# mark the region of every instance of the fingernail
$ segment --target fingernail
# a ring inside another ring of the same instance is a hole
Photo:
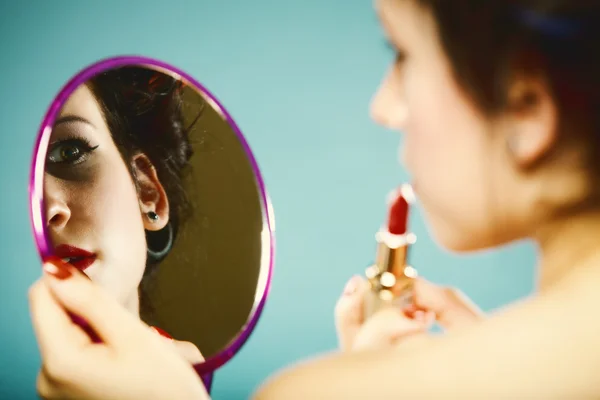
[[[427,312],[425,318],[426,322],[431,325],[435,322],[436,318],[436,314],[433,312]]]
[[[415,311],[414,314],[414,319],[420,322],[425,322],[425,313],[422,311]]]
[[[61,259],[54,256],[50,256],[46,261],[43,266],[44,272],[55,277],[60,280],[66,279],[72,276],[72,271],[73,267],[68,264]]]
[[[413,304],[409,304],[409,305],[403,308],[402,311],[403,311],[405,315],[410,316],[412,317],[417,310],[418,310],[416,306]]]
[[[172,340],[174,339],[165,331],[157,327],[153,326],[150,328],[153,330],[161,336],[167,339]]]
[[[347,283],[344,289],[343,294],[347,296],[352,294],[356,292],[360,278],[357,276],[353,276]]]

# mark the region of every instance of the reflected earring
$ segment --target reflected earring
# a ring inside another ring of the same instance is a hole
[[[159,218],[158,214],[152,211],[151,211],[147,213],[147,215],[150,221],[154,223],[155,222],[157,222]]]
[[[147,253],[149,262],[157,263],[163,260],[169,253],[173,246],[174,238],[174,230],[171,222],[168,222],[164,228],[158,231],[150,231],[146,230]]]

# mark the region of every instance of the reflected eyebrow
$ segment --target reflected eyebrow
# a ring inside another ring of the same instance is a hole
[[[64,123],[79,122],[87,124],[94,128],[96,127],[88,120],[82,117],[73,115],[68,115],[66,116],[61,117],[55,122],[54,126]]]

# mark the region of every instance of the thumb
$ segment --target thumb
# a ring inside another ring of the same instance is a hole
[[[131,345],[130,337],[136,334],[136,330],[139,325],[135,319],[111,297],[80,271],[71,265],[55,257],[51,257],[44,265],[45,279],[52,293],[59,303],[70,313],[75,314],[74,320],[81,324],[82,320],[98,335],[100,340],[111,346]]]
[[[342,351],[348,350],[352,348],[352,344],[356,335],[360,329],[364,321],[363,308],[364,295],[368,288],[368,284],[365,279],[358,275],[352,277],[347,283],[342,294],[338,300],[335,307],[335,325],[338,337],[339,346]]]
[[[391,345],[396,341],[403,337],[427,331],[433,322],[433,318],[423,318],[413,319],[406,317],[402,311],[389,307],[378,312],[365,322],[362,328],[356,336],[354,343],[353,350],[371,348]]]

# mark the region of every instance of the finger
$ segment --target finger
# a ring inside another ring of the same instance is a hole
[[[163,330],[159,328],[148,325],[148,329],[159,338],[162,343],[177,352],[184,360],[193,365],[203,363],[205,360],[199,349],[193,343],[185,341],[179,341],[172,338]]]
[[[64,360],[72,351],[68,349],[75,349],[75,351],[90,341],[83,331],[73,324],[65,310],[58,302],[52,294],[48,286],[44,280],[39,280],[30,288],[29,293],[30,312],[34,329],[42,359],[47,363],[54,365],[60,359]]]
[[[155,337],[159,339],[160,342],[170,347],[171,348],[175,346],[176,341],[162,330],[153,326],[147,326],[147,327],[152,333]]]
[[[414,294],[415,308],[411,311],[423,310],[435,313],[437,322],[445,329],[449,329],[466,325],[479,320],[483,317],[483,313],[470,299],[457,289],[440,286],[427,281],[421,278],[417,278],[414,283]]]
[[[413,335],[419,333],[423,333],[429,328],[428,322],[414,319],[407,318],[401,311],[393,308],[386,308],[378,312],[367,321],[356,336],[353,346],[353,350],[357,350],[391,345],[404,337]]]
[[[143,331],[143,325],[122,307],[111,297],[72,266],[59,259],[53,259],[44,264],[45,279],[52,293],[67,310],[84,319],[106,344],[113,346],[131,346],[131,343],[137,343],[143,336],[139,330]],[[134,336],[137,340],[131,340]]]
[[[340,348],[342,351],[351,349],[354,338],[364,321],[363,306],[365,293],[368,288],[368,284],[365,279],[359,276],[353,276],[347,283],[341,296],[335,306],[335,324]]]
[[[421,323],[429,327],[433,325],[436,320],[436,314],[430,311],[424,311],[418,310],[413,314],[412,318]]]
[[[185,341],[172,341],[171,344],[175,349],[180,356],[186,361],[192,365],[199,364],[205,361],[203,356],[200,351],[193,343]]]

